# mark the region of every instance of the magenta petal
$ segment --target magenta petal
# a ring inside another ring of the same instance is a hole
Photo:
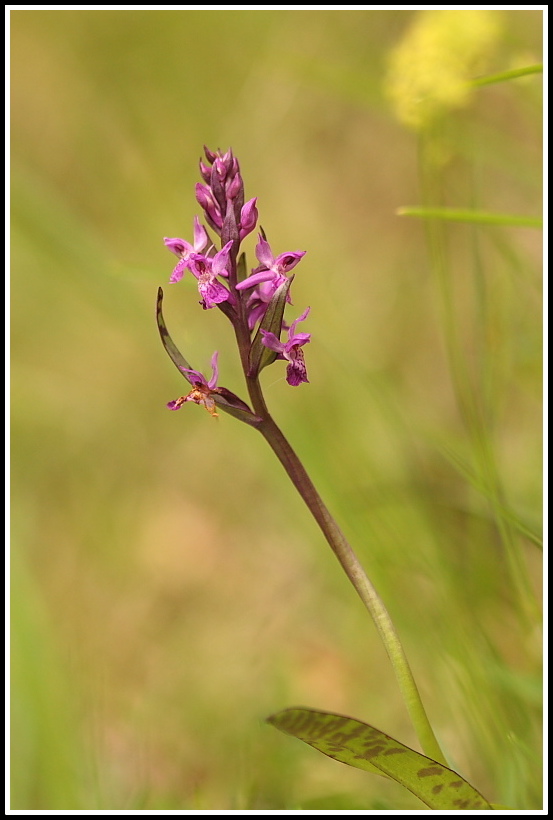
[[[226,270],[229,259],[230,248],[232,247],[233,241],[231,240],[213,257],[212,264],[212,275],[228,275],[227,270]]]
[[[296,325],[300,322],[305,320],[307,317],[310,311],[310,307],[307,307],[305,311],[293,322],[290,328],[292,334],[294,333]]]
[[[177,264],[173,270],[169,282],[171,283],[175,283],[179,281],[183,278],[187,265],[187,259],[181,259]]]
[[[311,333],[299,333],[291,337],[287,345],[301,346],[309,342],[311,338]]]
[[[191,384],[200,384],[207,385],[206,379],[202,373],[198,371],[181,367],[182,372],[186,374],[187,378]]]
[[[278,353],[282,353],[285,349],[285,345],[281,342],[273,332],[261,329],[262,339],[264,345],[270,349]]]
[[[299,262],[302,259],[306,252],[297,251],[295,252],[290,252],[281,254],[274,260],[273,269],[286,273],[293,269]]]
[[[274,261],[274,257],[269,244],[260,234],[260,238],[255,251],[257,258],[261,264],[268,268],[272,267]]]
[[[308,382],[306,367],[302,351],[298,350],[296,358],[288,364],[286,378],[288,383],[292,386],[297,386],[304,382]]]
[[[218,376],[218,351],[215,351],[211,359],[212,375],[211,379],[209,380],[207,384],[210,389],[214,389],[216,387]]]
[[[178,238],[169,238],[165,237],[164,242],[165,246],[173,253],[178,256],[182,256],[184,254],[193,250],[192,246],[185,240]]]
[[[254,286],[258,284],[271,281],[275,278],[275,273],[269,270],[266,270],[253,274],[235,286],[237,290],[243,290]]]
[[[248,326],[251,331],[256,323],[263,318],[266,312],[267,308],[267,304],[264,302],[260,302],[256,304],[249,308],[248,319]]]
[[[201,225],[197,216],[194,216],[194,250],[197,252],[201,252],[205,249],[209,242],[209,240],[206,229]]]
[[[211,308],[218,304],[228,300],[230,294],[227,289],[216,281],[214,280],[207,282],[199,282],[198,288],[201,295],[203,297],[206,308]]]
[[[202,208],[207,209],[214,205],[214,201],[209,187],[198,182],[195,187],[196,198],[198,202]]]
[[[243,182],[240,175],[236,174],[232,179],[230,183],[227,183],[226,194],[227,201],[235,198],[243,187]]]
[[[258,217],[258,211],[256,206],[257,198],[253,198],[244,204],[241,210],[240,221],[240,239],[242,240],[252,231],[253,231],[256,225]]]

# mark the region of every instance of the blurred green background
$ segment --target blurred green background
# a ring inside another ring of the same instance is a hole
[[[11,11],[12,153],[12,809],[422,809],[422,803],[395,784],[339,764],[264,724],[264,717],[287,706],[302,705],[353,715],[419,748],[375,628],[275,458],[257,433],[224,414],[217,422],[194,404],[170,414],[164,407],[186,387],[160,345],[154,313],[157,286],[165,285],[165,316],[173,337],[193,366],[208,372],[212,351],[220,350],[220,383],[245,397],[230,325],[218,310],[201,311],[193,282],[166,287],[175,260],[161,243],[164,236],[191,238],[201,145],[233,150],[240,161],[248,197],[259,196],[260,220],[275,252],[307,250],[294,282],[294,316],[310,305],[306,354],[310,384],[291,389],[279,361],[263,373],[267,402],[380,590],[399,629],[436,733],[453,765],[492,801],[525,809],[540,808],[540,634],[539,630],[541,459],[541,236],[536,230],[452,224],[429,230],[423,221],[396,216],[397,207],[432,202],[536,217],[541,205],[541,76],[479,88],[468,106],[445,116],[430,138],[412,133],[398,121],[384,91],[391,52],[421,13],[406,11]],[[500,26],[484,70],[492,73],[541,61],[542,13],[537,11],[493,11]],[[250,238],[248,263],[254,267],[254,238]]]

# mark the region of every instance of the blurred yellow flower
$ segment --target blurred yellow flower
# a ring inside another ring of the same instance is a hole
[[[386,92],[394,107],[398,119],[407,126],[415,130],[421,130],[432,123],[441,114],[448,109],[464,107],[468,103],[472,88],[469,81],[481,72],[499,37],[502,22],[497,10],[438,10],[419,12],[400,43],[392,51],[389,58],[389,68],[386,80]]]

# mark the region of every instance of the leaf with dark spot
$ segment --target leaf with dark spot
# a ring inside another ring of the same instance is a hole
[[[405,787],[433,810],[492,810],[491,806],[477,790],[455,772],[408,747],[369,725],[348,717],[304,708],[289,708],[266,719],[278,729],[303,741],[330,757],[348,765],[391,778]]]

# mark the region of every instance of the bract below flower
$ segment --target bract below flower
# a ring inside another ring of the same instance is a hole
[[[292,324],[288,331],[289,338],[286,343],[281,342],[274,333],[261,329],[264,345],[278,354],[277,358],[286,359],[289,363],[287,367],[287,373],[286,378],[288,383],[293,386],[297,386],[303,382],[308,382],[307,374],[303,352],[300,348],[311,340],[311,334],[307,333],[296,333],[295,330],[298,323],[306,319],[309,313],[310,309],[309,306]]]

